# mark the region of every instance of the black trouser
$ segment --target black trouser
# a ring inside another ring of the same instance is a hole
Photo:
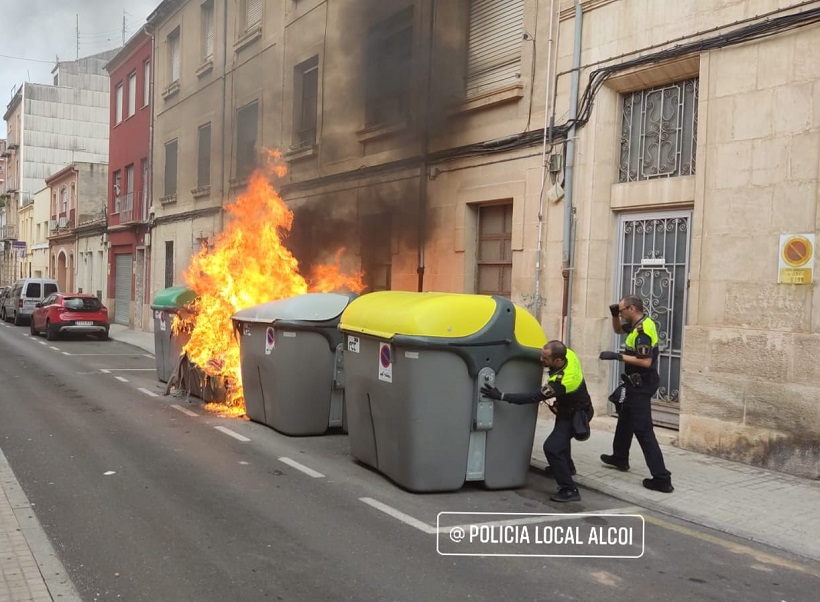
[[[556,417],[553,430],[543,444],[543,450],[559,487],[576,487],[571,474],[572,465],[571,452],[571,444],[573,432],[572,419]]]
[[[618,460],[628,462],[633,433],[638,441],[643,452],[646,463],[653,478],[663,481],[671,482],[671,473],[666,469],[661,451],[653,430],[651,411],[651,400],[652,392],[645,392],[627,388],[622,410],[619,414],[613,442],[613,456]]]

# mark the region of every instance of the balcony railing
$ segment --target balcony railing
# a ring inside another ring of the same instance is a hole
[[[143,196],[142,192],[130,192],[115,199],[115,214],[119,214],[119,223],[122,224],[132,222],[144,222],[148,221],[148,209],[147,205],[143,200]]]

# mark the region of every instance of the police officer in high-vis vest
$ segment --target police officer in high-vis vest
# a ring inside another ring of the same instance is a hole
[[[598,357],[602,360],[614,360],[623,362],[625,394],[618,418],[613,443],[613,455],[601,455],[602,462],[623,471],[629,470],[629,454],[633,433],[639,442],[652,478],[643,480],[643,486],[649,489],[670,494],[674,489],[671,482],[671,474],[666,468],[660,448],[654,433],[651,412],[651,399],[659,386],[658,359],[659,355],[657,327],[653,320],[645,314],[642,299],[633,295],[627,295],[616,304],[610,305],[613,330],[618,334],[627,334],[624,353],[603,350]]]
[[[551,496],[551,500],[559,502],[575,502],[581,499],[578,489],[572,478],[575,471],[571,456],[571,442],[575,433],[572,418],[576,410],[587,412],[588,418],[592,416],[592,406],[578,357],[560,341],[554,340],[548,342],[541,351],[541,363],[548,369],[549,375],[547,383],[538,390],[526,393],[503,393],[496,388],[484,385],[481,390],[482,394],[492,399],[500,400],[519,405],[537,403],[554,398],[555,402],[549,407],[556,415],[553,431],[544,442],[543,448],[550,467],[558,485],[558,491]]]

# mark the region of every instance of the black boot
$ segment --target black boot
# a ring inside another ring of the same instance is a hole
[[[649,479],[643,479],[643,486],[648,489],[665,493],[670,493],[674,491],[674,487],[672,486],[671,481],[664,480],[660,480],[655,478]]]
[[[628,471],[630,467],[628,461],[623,460],[616,457],[612,455],[602,454],[600,457],[601,461],[605,464],[616,468],[621,471]]]
[[[549,498],[553,501],[558,502],[577,502],[582,501],[577,487],[562,487],[554,494]]]

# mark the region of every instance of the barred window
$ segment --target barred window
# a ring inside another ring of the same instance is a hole
[[[698,78],[629,93],[623,96],[623,117],[620,148],[619,182],[628,182],[670,177],[694,175],[696,165]]]

